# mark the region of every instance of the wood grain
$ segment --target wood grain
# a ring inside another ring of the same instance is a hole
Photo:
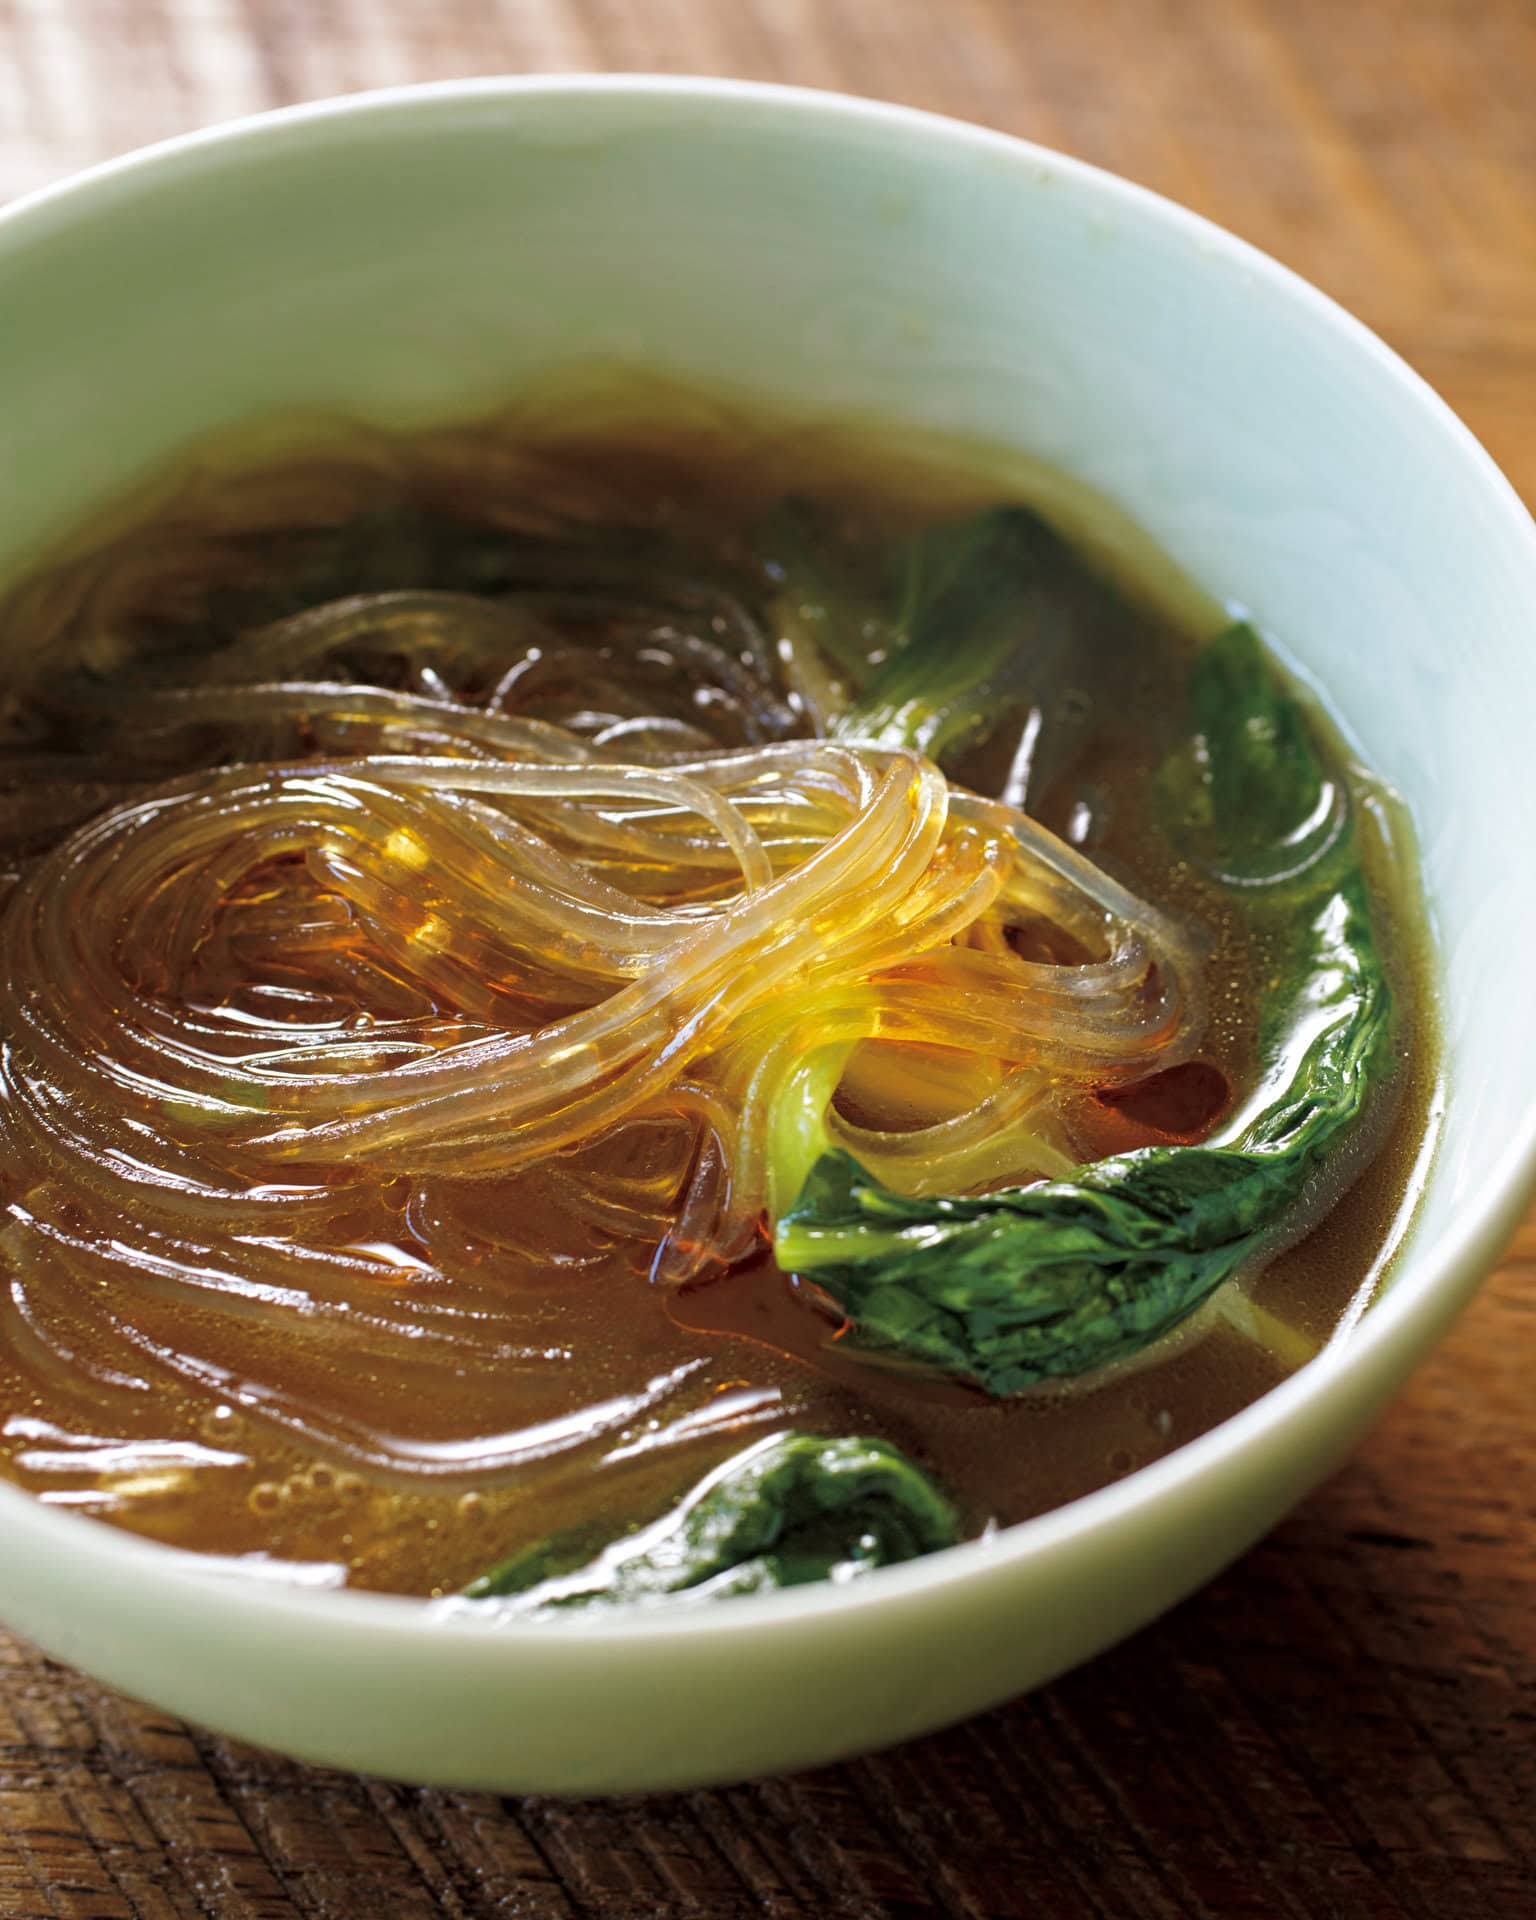
[[[574,1920],[1078,1920],[1525,1920],[1536,1911],[1536,1402],[1531,1390],[1536,1227],[1531,1219],[1477,1305],[1352,1465],[1229,1575],[1137,1640],[1047,1691],[947,1734],[830,1772],[714,1793],[592,1807],[409,1790],[300,1768],[177,1726],[0,1637],[0,1920],[415,1920],[432,1915]],[[1444,392],[1527,496],[1536,498],[1536,12],[1531,0],[1075,0],[1071,7],[959,0],[292,0],[0,0],[0,198],[136,144],[231,115],[353,88],[462,74],[578,67],[727,73],[858,91],[977,119],[1053,143],[1176,196],[1279,255],[1363,315]]]

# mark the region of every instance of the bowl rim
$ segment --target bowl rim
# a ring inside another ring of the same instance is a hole
[[[1352,1378],[1384,1373],[1400,1378],[1476,1289],[1536,1187],[1535,1103],[1479,1179],[1475,1196],[1431,1245],[1410,1235],[1386,1290],[1342,1340],[1227,1420],[1143,1469],[1042,1515],[852,1583],[823,1583],[735,1599],[730,1606],[521,1622],[439,1608],[419,1597],[271,1582],[66,1509],[50,1507],[22,1488],[0,1480],[0,1521],[16,1545],[113,1568],[136,1587],[216,1595],[223,1615],[289,1616],[374,1645],[403,1638],[448,1657],[471,1641],[500,1650],[485,1657],[514,1662],[552,1642],[658,1643],[811,1627],[833,1615],[863,1618],[988,1575],[1006,1574],[1152,1509],[1172,1507],[1197,1486],[1298,1426],[1322,1404],[1349,1397]],[[1505,537],[1525,546],[1536,582],[1536,524],[1491,456],[1433,389],[1368,327],[1313,284],[1229,230],[1135,182],[1035,142],[945,115],[834,91],[734,79],[675,75],[564,72],[437,81],[358,92],[249,115],[154,143],[43,186],[0,208],[0,273],[16,248],[195,170],[211,155],[249,149],[253,159],[345,136],[354,121],[393,118],[405,129],[480,104],[551,98],[580,103],[635,99],[682,111],[719,106],[806,129],[834,123],[849,133],[983,156],[1042,182],[1066,186],[1100,207],[1182,238],[1201,256],[1243,269],[1274,299],[1366,361],[1438,431],[1438,454],[1499,519]]]

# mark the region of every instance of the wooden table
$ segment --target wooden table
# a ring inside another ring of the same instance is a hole
[[[0,1634],[0,1920],[479,1916],[613,1920],[874,1920],[1209,1916],[1211,1920],[1525,1920],[1536,1913],[1536,1412],[1531,1383],[1536,1217],[1471,1312],[1354,1463],[1223,1580],[1130,1644],[1041,1694],[947,1734],[819,1775],[636,1804],[576,1805],[431,1793],[313,1772],[190,1730],[112,1695]],[[254,109],[361,87],[468,73],[602,67],[734,74],[858,91],[973,118],[1063,147],[1186,201],[1291,263],[1365,317],[1437,385],[1536,502],[1536,0],[1075,0],[1068,7],[997,0],[232,0],[0,0],[0,198],[146,140]]]

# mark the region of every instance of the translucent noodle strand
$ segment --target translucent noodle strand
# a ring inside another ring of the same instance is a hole
[[[568,1363],[560,1304],[569,1290],[711,1281],[763,1248],[778,1114],[808,1078],[855,1059],[863,1108],[833,1102],[827,1133],[894,1188],[921,1195],[1054,1176],[1069,1164],[1071,1104],[1189,1057],[1202,1031],[1197,968],[1185,932],[1021,813],[957,788],[920,755],[803,737],[813,708],[777,683],[765,633],[731,595],[672,579],[640,621],[631,686],[601,625],[630,591],[623,574],[531,546],[513,599],[425,591],[357,595],[260,625],[184,686],[172,658],[113,696],[92,699],[82,753],[30,759],[48,819],[79,819],[69,783],[101,782],[102,806],[43,855],[23,859],[0,917],[0,1140],[8,1173],[0,1315],[11,1360],[39,1384],[116,1403],[179,1385],[227,1398],[268,1427],[397,1482],[468,1486],[634,1423],[636,1399],[587,1409],[586,1422],[428,1445],[399,1424],[413,1394],[450,1393],[468,1365],[532,1379]],[[642,708],[645,674],[705,685],[713,700]],[[659,1420],[688,1383],[660,1372],[640,1400]],[[318,1384],[337,1355],[357,1374],[343,1411]],[[115,595],[161,593],[160,558]],[[903,1090],[901,1113],[866,1110],[883,1086]],[[59,619],[94,604],[56,589]]]

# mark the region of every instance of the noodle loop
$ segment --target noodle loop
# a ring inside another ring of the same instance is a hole
[[[116,769],[115,801],[23,871],[0,921],[0,1122],[13,1197],[4,1231],[6,1339],[39,1378],[130,1400],[169,1378],[212,1387],[307,1443],[400,1479],[476,1480],[506,1470],[511,1441],[431,1449],[390,1428],[390,1402],[475,1355],[512,1369],[557,1352],[550,1288],[699,1281],[760,1247],[775,1113],[798,1077],[831,1059],[847,1071],[833,1130],[883,1180],[904,1193],[965,1191],[1056,1174],[1072,1160],[1072,1102],[1188,1058],[1201,1031],[1197,973],[1180,930],[1017,811],[955,788],[918,754],[802,737],[749,615],[711,602],[711,633],[653,629],[627,680],[609,648],[550,645],[543,615],[576,590],[552,567],[521,602],[437,592],[357,596],[279,621],[229,649],[197,687],[153,685],[95,717],[98,758]],[[298,1327],[314,1352],[345,1337],[377,1417],[335,1414],[283,1358]],[[880,1112],[890,1067],[905,1062],[908,1109]],[[194,744],[208,766],[168,780]],[[714,692],[658,702],[656,685]]]

